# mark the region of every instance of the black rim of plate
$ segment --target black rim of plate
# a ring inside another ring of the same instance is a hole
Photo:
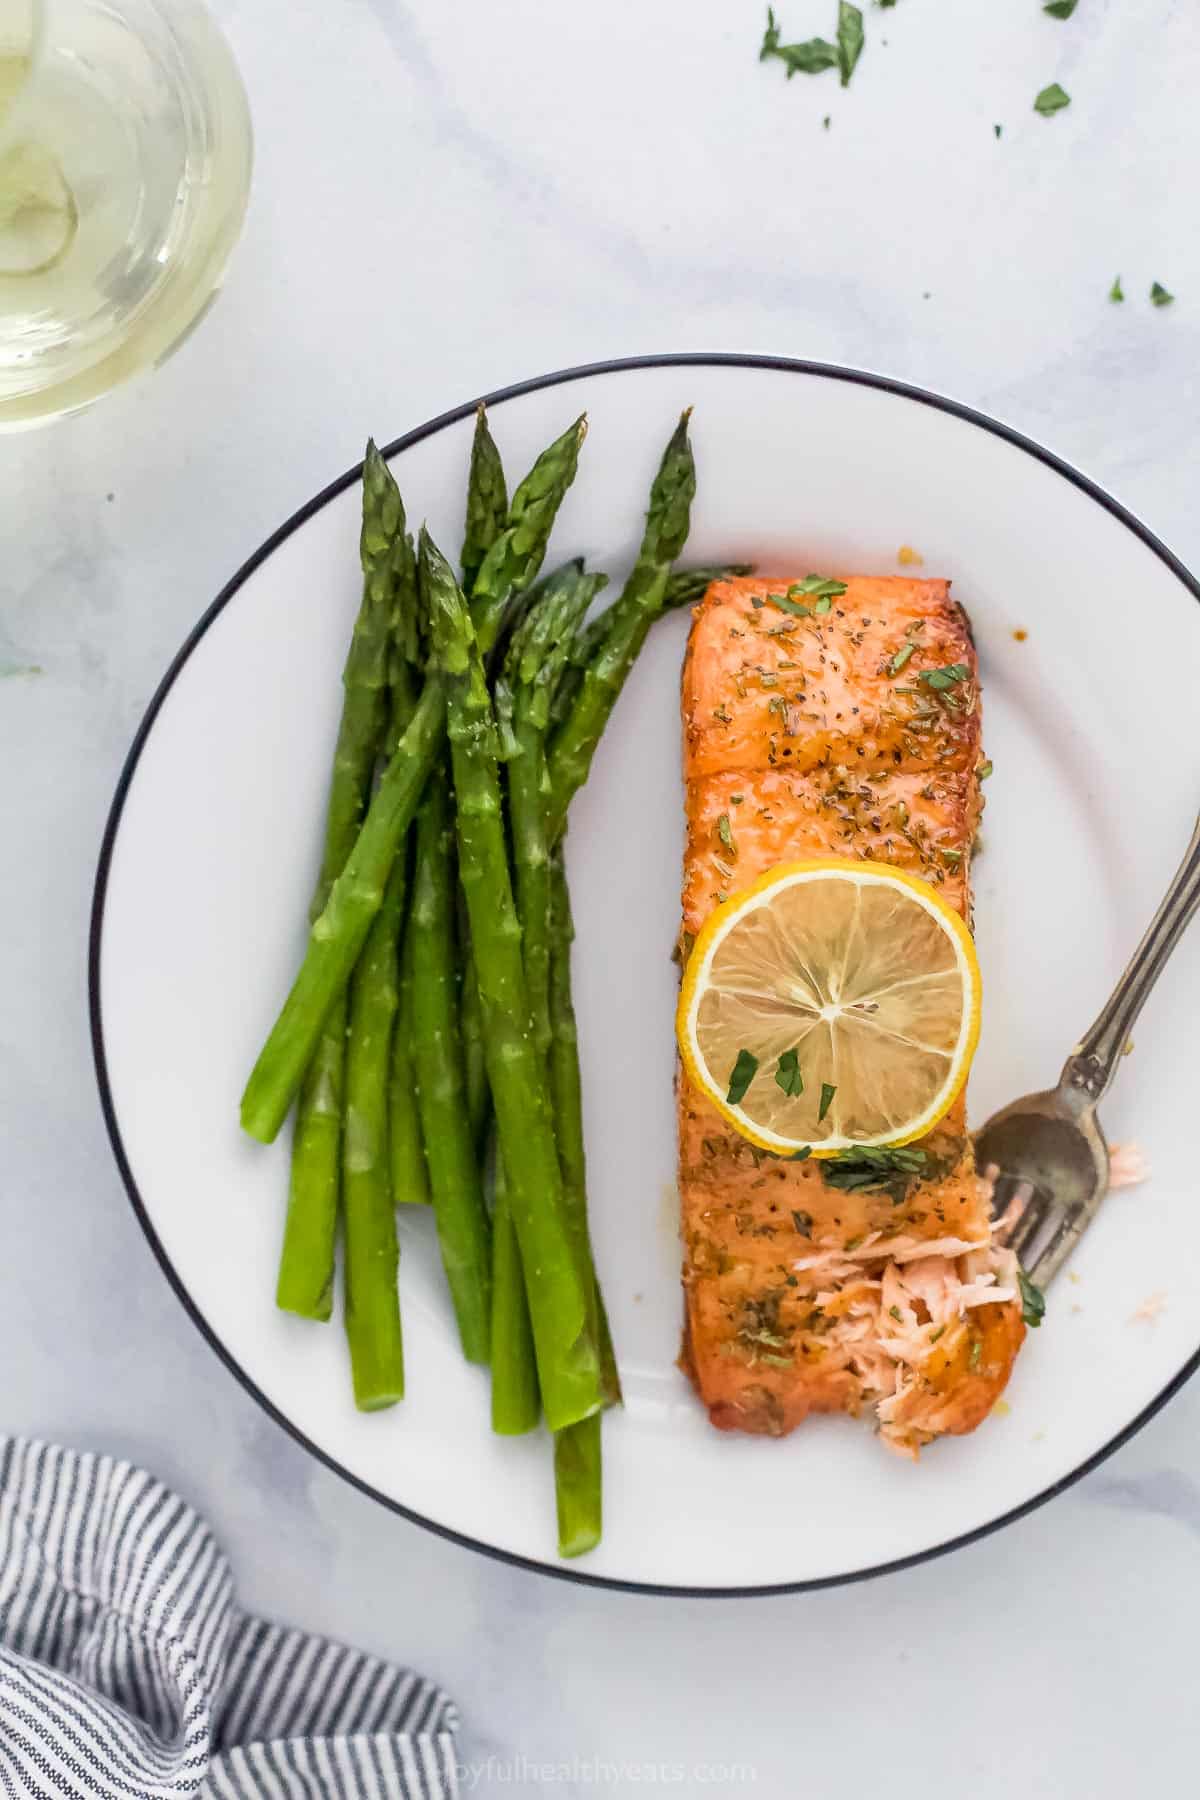
[[[94,1061],[103,1113],[115,1158],[133,1209],[165,1276],[195,1325],[235,1378],[267,1414],[320,1462],[388,1509],[450,1541],[514,1566],[593,1587],[685,1598],[737,1598],[802,1592],[849,1584],[908,1569],[976,1542],[1029,1514],[1068,1489],[1130,1440],[1174,1395],[1200,1366],[1200,1347],[1154,1399],[1112,1439],[1063,1478],[999,1517],[945,1542],[875,1566],[814,1579],[746,1586],[698,1587],[622,1579],[516,1554],[445,1526],[379,1491],[328,1454],[272,1403],[230,1353],[199,1310],[157,1236],[125,1152],[106,1062],[99,971],[108,878],[125,801],[148,738],[175,682],[201,639],[248,579],[291,534],[361,477],[361,462],[338,477],[292,515],[245,562],[200,618],[164,675],[140,723],[119,778],[103,835],[94,887],[89,937],[89,1012]],[[589,378],[654,368],[733,367],[797,374],[872,388],[938,410],[1001,438],[1065,478],[1115,517],[1166,565],[1198,602],[1200,584],[1153,532],[1085,475],[1020,432],[970,407],[902,381],[849,367],[768,355],[700,352],[629,357],[573,367],[517,383],[467,402],[415,428],[383,448],[389,458],[472,415],[481,400],[490,408],[530,393]]]

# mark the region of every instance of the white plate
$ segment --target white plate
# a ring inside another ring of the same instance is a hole
[[[936,1444],[915,1467],[884,1453],[864,1424],[817,1419],[783,1442],[717,1434],[674,1363],[681,1329],[672,1100],[674,965],[682,827],[676,691],[686,618],[656,627],[573,813],[570,847],[594,1230],[628,1401],[605,1425],[605,1541],[578,1566],[556,1562],[548,1443],[491,1436],[486,1375],[460,1360],[427,1217],[403,1216],[402,1285],[409,1398],[391,1413],[363,1417],[352,1409],[342,1331],[280,1316],[271,1300],[287,1180],[287,1134],[266,1151],[238,1133],[238,1094],[296,966],[319,845],[342,658],[357,602],[358,486],[352,471],[285,525],[219,596],[167,674],[134,744],[114,802],[97,881],[91,966],[94,1047],[110,1133],[133,1203],[169,1277],[203,1331],[245,1385],[317,1455],[396,1509],[474,1546],[580,1579],[699,1592],[766,1590],[846,1579],[949,1548],[1048,1497],[1132,1431],[1195,1366],[1200,1335],[1200,1240],[1190,1079],[1200,998],[1200,932],[1184,944],[1144,1017],[1106,1118],[1114,1139],[1136,1132],[1154,1167],[1149,1185],[1111,1197],[1020,1360],[1004,1413],[970,1438]],[[552,547],[552,561],[580,551],[620,575],[636,544],[649,478],[676,413],[691,403],[700,484],[689,559],[745,558],[791,570],[894,572],[900,544],[918,547],[927,573],[951,576],[972,617],[982,656],[987,751],[994,761],[977,892],[986,1022],[970,1090],[973,1116],[1051,1078],[1128,956],[1184,849],[1200,791],[1193,695],[1200,691],[1200,589],[1143,527],[1078,474],[1005,428],[935,397],[856,373],[758,358],[656,358],[551,376],[492,398],[494,429],[512,473],[585,408],[591,432]],[[453,553],[459,537],[472,408],[466,406],[399,440],[393,464],[411,512]],[[1152,1323],[1131,1316],[1160,1290],[1167,1306]]]

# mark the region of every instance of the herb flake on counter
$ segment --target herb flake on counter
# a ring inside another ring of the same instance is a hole
[[[789,81],[796,73],[817,74],[839,66],[839,48],[821,37],[793,44],[783,44],[780,40],[780,31],[772,8],[768,6],[768,20],[759,55],[760,62],[773,58],[785,62]]]
[[[991,759],[986,759],[977,766],[976,774],[977,778],[981,783],[989,778],[994,771],[994,765]]]
[[[1040,91],[1034,102],[1034,110],[1044,117],[1049,117],[1071,105],[1071,98],[1058,83],[1052,83]]]
[[[1156,307],[1164,307],[1174,303],[1175,296],[1159,283],[1155,281],[1152,285],[1150,292],[1151,303]]]
[[[1114,278],[1107,297],[1111,303],[1123,303],[1125,298],[1120,275]]]
[[[778,1060],[775,1077],[776,1085],[790,1097],[799,1097],[804,1091],[803,1075],[799,1065],[798,1050],[794,1047],[782,1053]]]
[[[839,0],[837,33],[838,61],[841,87],[847,87],[863,51],[865,40],[862,11],[850,0]]]
[[[831,1084],[822,1082],[818,1115],[818,1121],[823,1122],[835,1097],[837,1089],[835,1084]]]
[[[1042,9],[1048,16],[1060,20],[1066,20],[1071,17],[1077,6],[1078,0],[1048,0]]]
[[[739,1052],[732,1071],[726,1098],[728,1104],[732,1106],[740,1105],[746,1094],[759,1066],[758,1060],[749,1050],[742,1048]]]
[[[995,123],[993,126],[994,137],[998,140],[1003,136],[1003,126],[999,123]]]

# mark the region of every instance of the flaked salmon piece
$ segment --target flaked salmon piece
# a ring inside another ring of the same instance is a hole
[[[876,1411],[881,1434],[891,1446],[910,1454],[937,1435],[974,1430],[1002,1392],[1024,1335],[1014,1259],[993,1243],[988,1198],[977,1177],[961,1098],[923,1144],[927,1174],[875,1191],[849,1193],[829,1184],[819,1162],[782,1162],[741,1139],[682,1074],[678,1096],[686,1322],[683,1361],[717,1426],[782,1436],[814,1411]],[[825,611],[801,617],[771,600],[787,594],[789,581],[756,577],[715,583],[695,613],[682,682],[687,831],[683,886],[682,957],[712,909],[779,862],[832,855],[879,860],[929,880],[970,923],[970,857],[980,815],[980,713],[976,659],[968,623],[945,581],[855,577]],[[923,682],[923,671],[953,670],[946,684]]]

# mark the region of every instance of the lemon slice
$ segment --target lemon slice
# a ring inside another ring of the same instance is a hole
[[[927,1133],[948,1110],[963,1087],[978,1037],[982,986],[973,942],[964,922],[931,885],[879,863],[830,859],[779,865],[713,912],[696,941],[685,972],[677,1016],[677,1038],[687,1074],[743,1136],[762,1147],[785,1155],[808,1147],[820,1158],[859,1145],[903,1145]]]

